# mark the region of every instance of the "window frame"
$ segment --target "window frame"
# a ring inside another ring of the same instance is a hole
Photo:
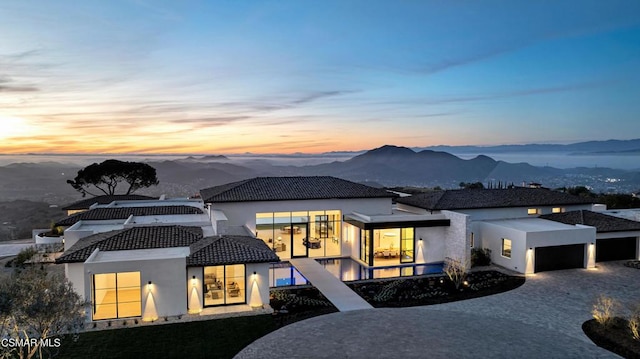
[[[510,259],[512,258],[512,246],[513,244],[511,239],[506,238],[502,238],[501,249],[501,256],[505,258]],[[508,252],[505,248],[505,243],[506,245],[508,240],[508,247],[509,245]]]

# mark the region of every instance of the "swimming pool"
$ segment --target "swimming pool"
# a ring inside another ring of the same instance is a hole
[[[442,273],[443,263],[419,264],[378,268],[369,268],[350,258],[340,258],[336,259],[317,259],[316,261],[337,278],[344,282],[371,279],[385,278],[404,277],[429,274],[438,274]],[[270,269],[270,287],[278,287],[310,284],[304,276],[293,266],[288,262],[273,264]]]

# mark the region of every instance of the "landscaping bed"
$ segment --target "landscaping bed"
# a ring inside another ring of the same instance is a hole
[[[274,310],[274,316],[276,319],[276,323],[279,327],[290,324],[297,321],[320,315],[336,312],[338,311],[336,307],[313,286],[283,289],[270,289],[270,305]]]
[[[594,319],[584,322],[582,328],[585,334],[597,345],[623,357],[631,359],[640,359],[640,341],[633,338],[626,319],[617,317],[612,319],[612,323],[607,327],[603,326]]]
[[[414,278],[407,278],[392,280],[378,280],[348,284],[351,288],[374,307],[404,307],[445,303],[490,295],[507,291],[517,288],[525,282],[525,278],[521,276],[513,276],[494,271],[471,272],[466,279],[466,284],[462,284],[457,290],[453,283],[445,276]]]

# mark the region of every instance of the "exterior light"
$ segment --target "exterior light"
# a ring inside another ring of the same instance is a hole
[[[196,278],[195,274],[194,276],[193,274],[192,279],[195,280]]]
[[[464,286],[468,286],[469,285],[468,281],[465,280],[463,283]]]
[[[253,275],[257,275],[257,272],[255,271],[254,270]]]
[[[594,245],[596,243],[592,242],[591,241],[591,245]]]
[[[423,239],[421,238],[419,238],[419,241],[423,241]]]
[[[148,285],[152,285],[152,281],[148,281]]]
[[[529,250],[533,250],[532,246],[531,248],[530,246]]]

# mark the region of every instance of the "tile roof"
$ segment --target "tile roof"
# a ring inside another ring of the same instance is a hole
[[[183,226],[170,225],[172,226],[157,226],[135,227],[95,234],[81,239],[59,257],[56,262],[60,263],[85,262],[97,247],[101,251],[133,250],[142,249],[151,249],[181,247],[188,247],[203,238],[202,229],[199,227]]]
[[[84,199],[73,203],[61,208],[63,210],[74,210],[89,209],[91,205],[96,203],[101,204],[108,204],[114,201],[133,200],[151,200],[158,199],[157,197],[153,197],[142,195],[103,195]]]
[[[223,235],[216,237],[209,237],[195,243],[191,247],[191,254],[187,259],[187,266],[197,266],[220,265],[247,263],[257,263],[280,262],[279,258],[262,240],[248,236]]]
[[[580,210],[560,213],[541,215],[539,218],[545,219],[572,225],[579,224],[595,227],[598,233],[607,232],[634,231],[640,231],[640,222],[612,216],[602,213],[595,212],[587,210]]]
[[[468,189],[437,191],[419,194],[407,197],[397,198],[395,202],[430,210],[478,209],[485,208],[518,207],[560,205],[593,204],[595,200],[576,196],[565,193],[542,188],[533,188],[517,187],[506,189]]]
[[[298,176],[296,177],[259,177],[204,189],[200,191],[201,197],[206,203],[223,202],[266,201],[293,200],[332,199],[365,198],[392,198],[397,196],[385,190],[364,185],[338,178],[327,176]]]
[[[174,205],[172,206],[156,206],[134,207],[103,207],[91,209],[87,211],[73,214],[57,222],[55,226],[70,226],[81,220],[98,220],[121,219],[127,219],[130,215],[139,216],[170,215],[203,214],[202,210],[196,207],[183,205]]]

